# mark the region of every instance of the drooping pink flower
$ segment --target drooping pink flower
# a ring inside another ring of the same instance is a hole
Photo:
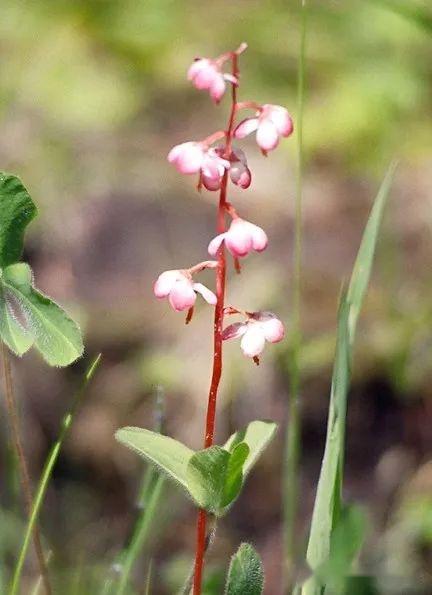
[[[255,312],[248,314],[248,319],[244,322],[239,322],[232,324],[225,328],[222,334],[223,340],[242,337],[241,344],[241,348],[245,356],[252,358],[257,358],[264,348],[266,341],[270,343],[275,343],[279,342],[284,338],[285,332],[283,323],[272,312]]]
[[[176,311],[188,310],[194,306],[196,299],[196,292],[200,293],[205,300],[211,305],[215,305],[217,301],[216,295],[203,284],[193,282],[192,276],[187,271],[181,270],[169,270],[160,274],[154,285],[154,293],[157,298],[162,299],[167,297],[172,308]]]
[[[191,174],[198,173],[202,166],[206,152],[205,146],[201,143],[192,141],[188,141],[175,146],[171,150],[168,155],[168,161],[173,164],[180,173],[187,174]]]
[[[225,93],[227,80],[237,85],[237,80],[231,75],[222,73],[220,64],[218,61],[205,58],[200,58],[195,60],[189,68],[187,75],[188,78],[198,90],[207,90],[215,103],[219,103]]]
[[[211,191],[219,190],[225,170],[230,168],[230,162],[222,157],[224,150],[223,148],[209,148],[205,154],[201,169],[201,181],[205,188]]]
[[[218,251],[223,241],[230,253],[236,258],[245,257],[253,250],[260,252],[266,248],[268,243],[268,239],[266,234],[263,229],[247,221],[237,217],[232,221],[229,230],[215,237],[210,243],[208,247],[208,251],[210,255],[215,256]]]
[[[251,172],[247,164],[247,160],[244,152],[240,149],[237,148],[232,150],[232,155],[231,153],[230,160],[231,166],[229,172],[231,181],[236,185],[243,189],[247,189],[251,183]]]
[[[291,135],[293,131],[293,122],[287,110],[281,106],[269,104],[263,104],[254,117],[245,119],[237,126],[234,132],[235,138],[242,139],[256,131],[256,142],[263,151],[269,151],[274,149],[278,145],[280,137],[287,137]]]

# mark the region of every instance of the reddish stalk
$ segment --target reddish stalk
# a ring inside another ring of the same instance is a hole
[[[224,307],[226,276],[226,261],[224,244],[222,244],[217,254],[216,283],[216,289],[217,303],[215,307],[214,324],[214,348],[212,377],[209,391],[205,431],[204,448],[210,447],[214,440],[217,396],[222,370],[222,335],[224,315]],[[201,508],[198,512],[196,534],[196,550],[193,585],[193,595],[201,595],[202,578],[206,545],[207,512]],[[217,218],[217,234],[223,233],[226,229],[225,216],[227,204],[227,195],[228,173],[224,173],[221,185]],[[227,129],[225,135],[226,141],[224,157],[228,158],[231,152],[235,116],[237,109],[237,85],[232,84],[231,109]],[[238,59],[239,50],[231,54],[232,66],[232,75],[238,79]]]

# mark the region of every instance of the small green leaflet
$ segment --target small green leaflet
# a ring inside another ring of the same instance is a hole
[[[196,452],[176,440],[145,429],[135,428],[122,428],[116,434],[116,439],[140,455],[181,486],[198,506],[218,516],[223,516],[239,494],[247,474],[275,432],[277,426],[272,422],[254,421],[246,428],[232,436],[224,447],[215,446]]]
[[[16,262],[20,259],[23,249],[23,240],[26,227],[37,213],[37,209],[24,186],[18,178],[10,174],[0,173],[0,338],[15,354],[22,356],[33,344],[48,364],[55,366],[67,366],[83,354],[83,346],[81,333],[75,322],[52,300],[36,289],[33,284],[33,274],[28,264]]]
[[[264,581],[264,575],[262,563],[259,555],[253,547],[247,543],[243,543],[231,559],[224,595],[260,595],[263,593]]]
[[[26,227],[37,214],[37,209],[21,181],[15,176],[0,172],[0,266],[1,268],[17,262],[21,257],[23,249],[23,240]]]

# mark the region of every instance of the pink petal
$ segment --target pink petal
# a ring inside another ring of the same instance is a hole
[[[209,90],[211,97],[215,103],[219,103],[225,92],[226,88],[226,84],[224,79],[222,75],[218,74],[219,75],[215,76]]]
[[[267,247],[268,243],[268,238],[264,230],[258,226],[250,223],[249,229],[252,237],[253,249],[259,252],[263,251]]]
[[[206,302],[212,305],[216,305],[217,301],[217,298],[215,294],[204,285],[200,283],[193,283],[193,288],[196,292],[200,293]]]
[[[241,344],[241,348],[245,356],[253,358],[257,356],[263,351],[265,344],[265,337],[262,329],[257,325],[248,325],[247,330],[242,339]]]
[[[284,108],[280,106],[270,106],[268,118],[274,123],[279,134],[285,137],[289,136],[293,131],[293,123],[288,111]]]
[[[187,75],[188,80],[193,80],[201,70],[208,67],[210,63],[209,59],[199,59],[194,61],[188,70]]]
[[[221,182],[221,178],[219,177],[215,178],[202,175],[201,179],[202,183],[207,190],[212,191],[216,191],[220,189]]]
[[[248,327],[247,323],[241,322],[236,323],[232,324],[225,328],[222,333],[222,340],[228,340],[234,338],[239,338],[245,334]]]
[[[177,280],[172,289],[169,295],[169,301],[171,305],[175,311],[181,311],[186,310],[192,307],[195,303],[196,299],[196,295],[191,282],[185,278]]]
[[[174,147],[168,156],[168,160],[173,163],[179,172],[185,174],[193,174],[198,172],[201,168],[204,156],[204,152],[202,146],[198,143],[192,142],[188,142],[176,147]]]
[[[218,235],[212,240],[211,241],[208,246],[208,251],[211,256],[216,256],[217,253],[222,243],[225,239],[227,233],[223,233]]]
[[[265,119],[260,121],[257,131],[256,137],[257,143],[262,150],[268,151],[274,149],[278,145],[279,139],[278,131],[272,121]]]
[[[166,271],[160,274],[158,278],[154,284],[154,295],[158,298],[164,298],[168,296],[173,286],[178,278],[180,274],[178,270],[169,270],[171,271]]]
[[[197,73],[193,80],[194,86],[199,90],[205,90],[210,89],[213,84],[215,80],[219,75],[219,74],[213,65],[209,65],[209,66],[202,69]]]
[[[261,323],[265,337],[266,340],[271,343],[276,343],[280,341],[284,338],[285,332],[284,326],[282,322],[277,318],[273,318]]]
[[[251,251],[253,246],[252,237],[250,232],[248,223],[241,219],[235,219],[232,223],[229,230],[226,235],[225,241],[227,248],[234,257],[244,257]]]
[[[242,139],[244,138],[253,132],[257,130],[259,121],[258,122],[258,118],[247,118],[238,125],[234,131],[234,137],[238,139]]]
[[[251,182],[251,173],[248,167],[243,163],[239,161],[232,164],[230,170],[230,177],[233,183],[239,186],[244,189],[246,189],[250,186]]]

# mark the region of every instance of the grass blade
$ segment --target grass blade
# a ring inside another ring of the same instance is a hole
[[[45,463],[43,471],[37,489],[21,549],[15,569],[10,588],[9,595],[17,595],[20,591],[20,584],[22,572],[33,529],[38,519],[39,514],[48,486],[51,475],[58,458],[61,448],[71,426],[76,412],[86,388],[91,380],[100,362],[101,354],[99,354],[88,369],[84,377],[82,384],[75,397],[71,409],[62,420],[61,430],[57,440],[52,447]]]
[[[332,532],[337,523],[341,507],[341,489],[343,481],[343,471],[347,400],[350,376],[350,363],[358,318],[370,277],[379,230],[384,208],[389,192],[396,165],[392,164],[388,170],[374,202],[362,239],[347,292],[342,294],[338,318],[338,329],[336,351],[332,382],[325,449],[316,496],[307,553],[307,560],[312,570],[316,569],[329,558]],[[322,587],[314,576],[304,584],[302,591],[303,595],[321,595]]]

